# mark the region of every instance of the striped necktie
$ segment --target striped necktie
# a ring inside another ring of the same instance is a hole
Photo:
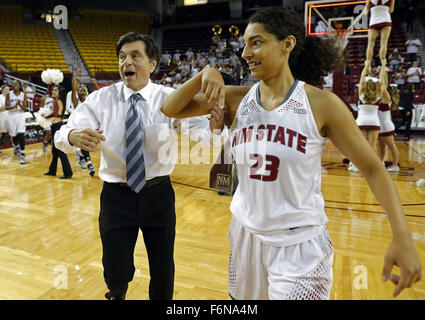
[[[126,162],[127,184],[131,189],[137,193],[142,189],[146,182],[143,152],[143,147],[142,126],[135,106],[140,99],[142,98],[140,94],[136,93],[130,97],[130,107],[127,113],[126,120]]]

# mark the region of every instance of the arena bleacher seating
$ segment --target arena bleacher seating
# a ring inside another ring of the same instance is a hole
[[[64,72],[69,72],[68,68],[57,40],[53,29],[51,25],[41,24],[34,24],[28,25],[23,23],[23,11],[22,6],[6,5],[0,5],[0,12],[7,12],[7,15],[2,15],[0,21],[0,56],[8,67],[15,72],[21,73],[42,71],[49,68],[54,69],[58,69]]]
[[[98,73],[118,72],[118,64],[115,49],[116,43],[120,36],[130,31],[134,31],[146,34],[149,33],[150,21],[149,17],[142,13],[138,12],[124,12],[85,10],[79,12],[81,19],[71,19],[69,25],[69,29],[74,42],[78,49],[91,74],[94,76]]]

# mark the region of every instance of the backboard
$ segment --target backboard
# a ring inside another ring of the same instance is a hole
[[[328,36],[329,32],[333,30],[340,29],[346,30],[351,28],[349,38],[366,38],[368,35],[368,15],[359,16],[364,9],[366,1],[364,0],[358,1],[336,0],[317,0],[315,1],[307,1],[305,4],[305,20],[306,34],[313,36]]]

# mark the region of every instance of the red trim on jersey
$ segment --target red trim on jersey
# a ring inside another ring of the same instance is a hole
[[[360,129],[371,130],[380,130],[380,126],[371,126],[365,125],[363,126],[359,126]]]
[[[372,0],[370,3],[370,8],[377,6],[384,6],[391,7],[391,4],[392,0],[389,1],[384,4],[383,5],[383,0],[378,0],[376,4],[375,3],[374,4]]]
[[[385,132],[379,134],[379,136],[390,136],[395,134],[395,133],[394,129],[393,131]]]
[[[382,23],[377,24],[373,25],[371,25],[370,24],[369,29],[379,29],[383,28],[387,26],[392,26],[392,22],[384,22]]]
[[[387,111],[391,110],[390,109],[389,105],[384,103],[380,103],[378,109],[378,110],[383,112]]]
[[[59,113],[58,115],[59,109],[59,108],[58,104],[56,100],[54,100],[53,105],[53,113],[46,117],[46,119],[51,118],[60,117]]]

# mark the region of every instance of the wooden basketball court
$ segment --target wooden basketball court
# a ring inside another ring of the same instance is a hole
[[[21,165],[11,149],[1,150],[0,159],[0,299],[64,299],[75,300],[86,299],[103,300],[107,290],[103,280],[103,270],[101,260],[101,244],[98,227],[99,197],[102,184],[97,174],[90,178],[87,169],[81,169],[72,153],[68,155],[74,172],[73,178],[69,180],[59,180],[62,170],[59,164],[57,177],[44,176],[50,162],[51,150],[44,154],[40,144],[26,146],[26,165]],[[386,216],[361,175],[349,172],[341,154],[328,142],[323,155],[322,191],[326,202],[326,211],[329,218],[328,228],[335,248],[334,279],[331,299],[392,299],[393,284],[381,282],[383,258],[391,239],[391,231]],[[229,299],[227,292],[227,267],[229,248],[227,233],[231,217],[229,209],[231,197],[221,196],[208,188],[210,165],[178,164],[171,176],[176,195],[177,229],[175,248],[175,263],[176,267],[174,299],[203,300]],[[399,190],[405,212],[425,270],[425,188],[416,187],[416,180],[425,177],[425,139],[416,139],[407,142],[399,141],[401,171],[391,175]],[[139,237],[135,252],[136,272],[128,290],[127,299],[148,299],[148,265],[142,237]],[[397,299],[425,300],[425,279],[412,288],[405,290]],[[92,154],[92,159],[97,170],[100,156],[99,152]]]

